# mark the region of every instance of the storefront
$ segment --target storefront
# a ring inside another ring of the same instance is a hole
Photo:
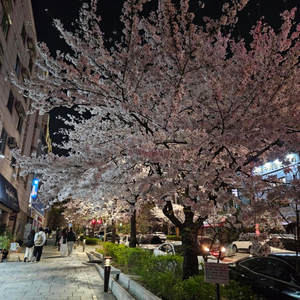
[[[43,227],[44,219],[44,207],[43,203],[39,202],[37,197],[36,201],[32,202],[31,205],[30,213],[30,217],[32,220],[32,229],[33,227],[36,231],[39,227]]]
[[[17,191],[9,181],[1,174],[0,175],[0,225],[7,225],[9,228],[9,232],[14,232],[16,224],[17,216],[17,215],[20,211],[18,198]]]

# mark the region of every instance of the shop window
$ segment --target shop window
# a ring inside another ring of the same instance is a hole
[[[2,128],[1,136],[0,141],[0,151],[3,155],[5,151],[6,141],[7,143],[7,137],[8,135],[4,128]]]
[[[7,105],[7,107],[10,113],[12,113],[12,110],[14,102],[14,97],[12,91],[10,91],[8,100]]]
[[[2,29],[5,39],[7,39],[8,34],[11,24],[11,20],[9,16],[5,11],[2,18],[2,20],[1,25]]]

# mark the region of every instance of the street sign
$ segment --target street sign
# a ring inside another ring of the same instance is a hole
[[[227,264],[219,263],[205,262],[205,267],[204,272],[205,278],[205,282],[212,283],[225,284],[229,284],[229,273]]]

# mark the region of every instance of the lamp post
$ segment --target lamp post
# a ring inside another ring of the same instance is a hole
[[[83,239],[83,252],[85,252],[86,239]]]
[[[111,267],[110,263],[111,261],[111,257],[107,256],[105,257],[104,272],[104,292],[108,292],[109,279],[110,275],[110,271]]]

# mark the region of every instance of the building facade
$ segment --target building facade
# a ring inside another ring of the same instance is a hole
[[[276,176],[278,182],[289,185],[291,181],[296,179],[300,180],[299,168],[300,170],[300,158],[298,153],[289,153],[285,158],[285,163],[284,163],[277,159],[273,161],[268,162],[259,167],[255,168],[254,173],[255,174],[262,176],[265,178],[269,176]],[[297,210],[294,205],[294,201],[291,200],[290,204],[280,208],[280,212],[284,219],[283,225],[287,225],[296,221],[297,217],[296,212]]]
[[[21,80],[28,78],[33,74],[38,71],[34,63],[37,55],[36,46],[36,35],[32,8],[30,0],[0,0],[0,19],[1,23],[0,34],[0,130],[1,134],[0,147],[0,224],[3,232],[4,227],[7,232],[14,234],[16,238],[23,239],[24,232],[26,224],[32,223],[30,208],[30,197],[34,175],[30,175],[26,177],[19,177],[20,170],[15,166],[15,160],[9,150],[19,148],[22,155],[29,156],[40,149],[45,149],[40,145],[44,141],[49,141],[48,116],[42,116],[36,113],[30,115],[26,113],[30,107],[31,103],[29,98],[24,97],[18,90],[7,78],[13,71],[17,77]]]

